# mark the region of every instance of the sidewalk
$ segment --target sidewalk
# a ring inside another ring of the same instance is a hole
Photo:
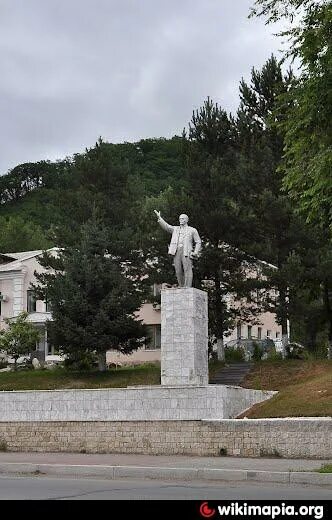
[[[97,477],[109,479],[125,478],[142,478],[196,480],[253,481],[319,485],[332,486],[332,474],[322,474],[314,472],[324,464],[332,464],[332,460],[320,460],[264,458],[216,457],[164,456],[117,454],[47,453],[0,452],[0,473],[60,475],[83,477]]]

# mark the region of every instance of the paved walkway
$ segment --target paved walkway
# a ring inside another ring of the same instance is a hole
[[[125,454],[91,454],[69,453],[38,453],[0,452],[0,473],[32,473],[85,476],[96,476],[106,478],[161,478],[172,479],[241,481],[246,480],[266,482],[280,482],[296,484],[310,484],[332,486],[332,474],[321,474],[314,472],[324,464],[332,464],[332,460],[283,459],[275,458],[206,457],[133,455]]]

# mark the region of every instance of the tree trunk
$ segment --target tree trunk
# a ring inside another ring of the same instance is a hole
[[[225,360],[224,343],[223,332],[224,334],[223,321],[223,311],[221,298],[220,281],[219,273],[217,272],[215,275],[215,293],[216,315],[216,322],[217,328],[216,332],[217,344],[217,356],[218,360],[223,361]]]
[[[323,286],[323,294],[324,304],[326,312],[328,323],[328,342],[327,357],[328,359],[332,359],[332,306],[330,300],[330,296],[329,285],[328,280],[325,280]]]
[[[98,362],[98,370],[102,372],[106,371],[107,370],[106,361],[106,352],[100,352],[97,354]]]
[[[218,360],[223,361],[225,360],[224,340],[223,338],[219,338],[218,340],[217,338],[217,356]]]
[[[288,326],[288,321],[287,317],[288,313],[288,308],[287,310],[288,304],[286,294],[286,292],[284,288],[280,288],[279,291],[279,304],[282,309],[281,327],[282,329],[282,357],[285,358],[287,353],[286,349],[289,343]]]

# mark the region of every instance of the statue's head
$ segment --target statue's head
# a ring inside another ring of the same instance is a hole
[[[183,225],[188,223],[189,219],[188,215],[184,214],[181,214],[179,217],[179,221],[180,225]]]

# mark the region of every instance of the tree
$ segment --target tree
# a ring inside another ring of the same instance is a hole
[[[17,359],[21,356],[27,354],[36,349],[36,344],[40,338],[40,333],[36,327],[31,323],[27,322],[28,313],[24,312],[13,318],[6,318],[5,321],[9,328],[0,331],[0,349],[4,350],[13,357],[15,361],[14,366],[15,372],[17,369]]]
[[[246,201],[247,193],[245,179],[245,166],[238,151],[237,134],[233,118],[229,117],[225,111],[208,98],[202,107],[194,113],[189,128],[189,137],[187,145],[187,159],[189,194],[193,210],[192,219],[203,239],[203,248],[201,258],[197,266],[197,277],[198,285],[208,290],[209,294],[210,335],[215,337],[217,342],[218,358],[222,357],[224,336],[233,329],[236,320],[254,321],[260,309],[253,297],[254,278],[248,277],[248,271],[256,268],[256,261],[244,253],[250,228],[252,212]],[[242,300],[242,305],[236,305],[235,300]]]
[[[52,343],[73,357],[78,352],[97,352],[100,370],[106,370],[106,351],[110,349],[118,350],[124,353],[130,353],[140,345],[140,341],[144,335],[144,329],[140,322],[136,320],[135,313],[141,305],[144,295],[139,277],[132,271],[130,263],[122,261],[121,257],[113,252],[108,231],[96,213],[89,221],[82,226],[80,242],[76,247],[67,247],[59,251],[58,255],[54,256],[46,253],[41,261],[47,272],[35,275],[39,283],[35,286],[36,293],[51,303],[53,321],[49,323],[49,332]]]
[[[293,282],[287,276],[288,272],[285,268],[289,255],[300,245],[308,233],[301,219],[295,215],[292,204],[287,194],[282,191],[282,176],[278,170],[282,160],[284,141],[284,133],[279,125],[287,118],[288,104],[280,102],[280,97],[286,94],[294,77],[291,71],[283,74],[280,64],[273,55],[264,65],[260,71],[252,69],[250,84],[242,80],[240,86],[240,105],[237,115],[237,127],[239,135],[239,145],[247,166],[247,192],[255,215],[256,223],[252,228],[252,243],[250,247],[252,254],[275,265],[278,269],[264,269],[267,280],[267,289],[277,289],[275,298],[266,297],[267,309],[277,314],[277,318],[282,328],[282,341],[285,350],[288,339],[289,299],[289,289]]]
[[[50,247],[50,242],[46,237],[42,229],[37,225],[29,221],[25,221],[19,216],[11,216],[7,218],[0,216],[0,251],[4,253],[9,252],[25,251],[29,250],[44,249]]]
[[[252,15],[267,17],[267,23],[271,23],[283,18],[290,22],[291,28],[281,34],[288,36],[291,46],[285,55],[298,58],[300,65],[300,73],[289,91],[283,98],[290,106],[287,116],[280,124],[285,136],[284,156],[281,170],[284,176],[284,186],[299,212],[310,222],[325,233],[329,231],[327,240],[331,249],[332,229],[332,184],[331,180],[332,158],[332,56],[332,2],[328,0],[323,1],[313,0],[256,0]],[[322,283],[326,315],[330,317],[329,336],[329,356],[332,357],[332,323],[331,278],[328,272]]]
[[[285,55],[298,58],[300,65],[300,74],[294,83],[287,97],[292,100],[292,107],[284,124],[285,141],[283,169],[285,187],[301,212],[306,216],[307,220],[325,228],[329,226],[332,232],[332,186],[331,179],[332,157],[332,43],[331,35],[332,27],[332,2],[328,0],[323,1],[313,0],[256,0],[252,15],[267,16],[267,23],[271,23],[283,18],[291,23],[290,29],[280,34],[287,35],[291,46]]]

